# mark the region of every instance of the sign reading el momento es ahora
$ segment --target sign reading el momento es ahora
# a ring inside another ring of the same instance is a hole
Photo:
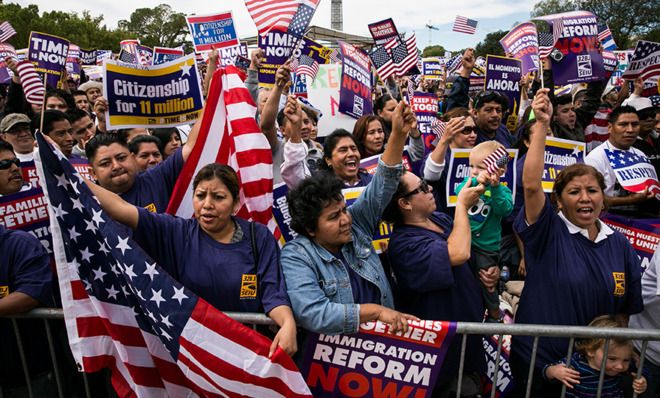
[[[109,107],[106,117],[109,129],[141,127],[170,127],[194,122],[201,114],[203,103],[202,92],[194,54],[190,55],[172,61],[157,65],[145,67],[133,67],[110,60],[106,61],[104,68],[104,91],[107,95]]]

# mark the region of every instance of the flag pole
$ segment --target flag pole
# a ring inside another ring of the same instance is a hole
[[[44,73],[43,76],[44,81],[43,84],[44,91],[42,101],[42,105],[40,117],[39,132],[43,133],[44,113],[46,109],[46,98],[47,78],[47,73]]]

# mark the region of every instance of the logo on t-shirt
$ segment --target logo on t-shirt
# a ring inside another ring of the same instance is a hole
[[[625,273],[621,272],[614,272],[612,273],[615,284],[614,292],[614,296],[618,296],[619,297],[624,296],[625,292]]]
[[[0,286],[0,298],[3,298],[9,294],[9,287],[6,285],[2,286]]]
[[[146,210],[152,213],[157,213],[157,211],[156,207],[154,203],[152,203],[144,207]]]
[[[242,274],[242,281],[240,293],[240,298],[257,298],[257,278],[256,274]]]

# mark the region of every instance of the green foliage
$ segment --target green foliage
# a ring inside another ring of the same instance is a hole
[[[156,46],[175,47],[185,42],[185,37],[188,32],[184,13],[174,12],[170,6],[166,4],[162,4],[154,8],[140,8],[135,10],[131,15],[129,20],[119,20],[119,27],[130,33],[134,36],[140,39],[141,43],[151,47]]]
[[[422,50],[422,57],[425,57],[444,56],[446,50],[443,46],[439,45],[431,45],[433,46],[428,46]]]
[[[505,36],[509,31],[507,30],[499,30],[499,31],[488,33],[482,42],[479,42],[475,48],[475,56],[481,56],[486,57],[487,54],[504,56],[504,52],[499,42],[501,38]]]

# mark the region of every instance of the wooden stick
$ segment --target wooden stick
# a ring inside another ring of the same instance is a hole
[[[41,111],[40,120],[39,131],[43,133],[44,113],[46,109],[46,91],[47,85],[47,73],[43,74],[44,83],[43,88],[44,86],[44,92],[42,102],[42,107]]]

